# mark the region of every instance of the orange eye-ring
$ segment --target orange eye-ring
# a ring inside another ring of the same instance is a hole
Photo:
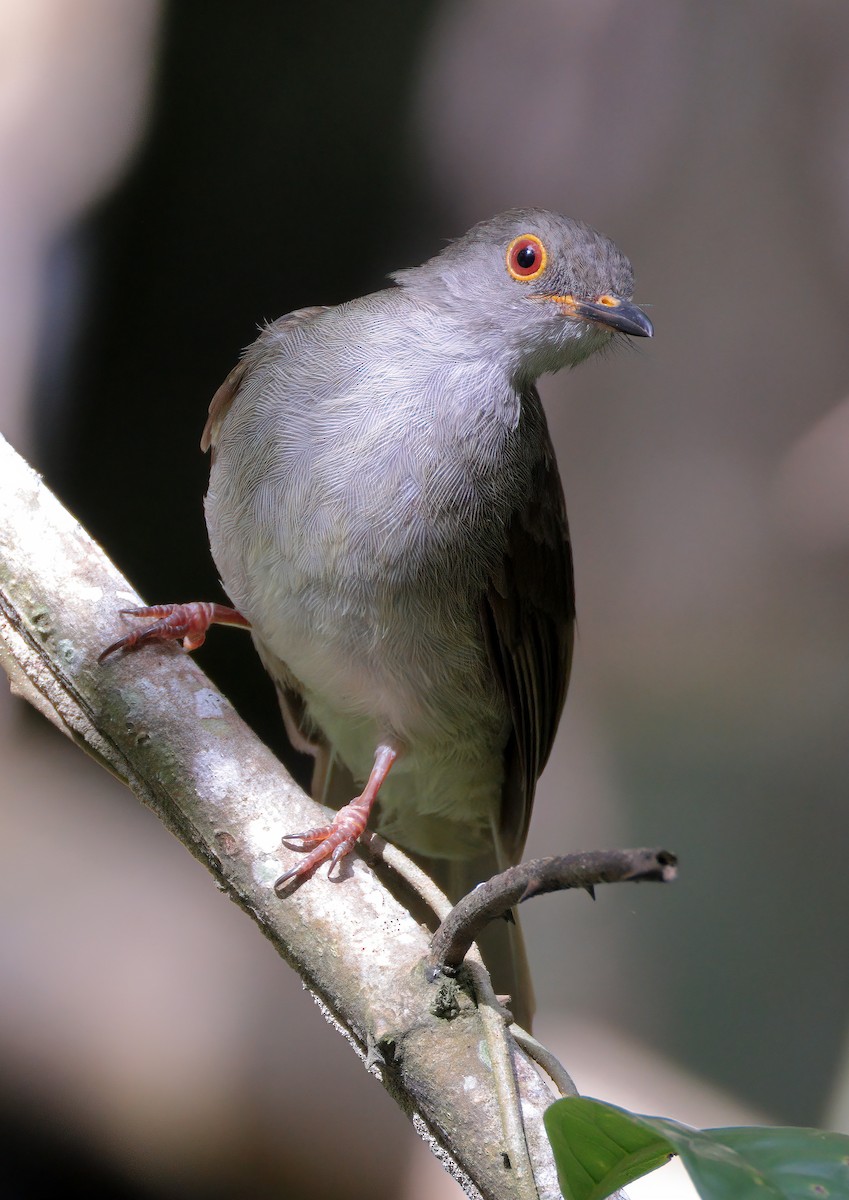
[[[518,281],[527,282],[537,279],[544,272],[547,262],[547,253],[542,241],[533,234],[525,234],[513,239],[508,248],[506,258],[507,268],[511,276]]]

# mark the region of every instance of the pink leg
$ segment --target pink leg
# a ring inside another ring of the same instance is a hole
[[[366,828],[369,815],[381,787],[398,755],[398,750],[387,744],[381,744],[377,748],[371,773],[362,793],[338,811],[331,824],[297,834],[284,835],[283,842],[296,841],[302,843],[297,849],[310,850],[306,857],[276,880],[275,889],[279,891],[284,885],[294,879],[304,877],[329,857],[332,866],[351,851]]]
[[[166,604],[122,610],[120,614],[137,618],[157,618],[153,623],[131,632],[109,646],[99,656],[99,663],[118,650],[129,650],[148,643],[163,642],[182,639],[184,650],[191,651],[202,645],[209,627],[216,623],[250,628],[250,623],[237,610],[217,603],[199,602],[191,602],[183,604]]]

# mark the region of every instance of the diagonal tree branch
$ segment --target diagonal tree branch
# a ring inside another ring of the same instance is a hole
[[[353,856],[340,881],[320,872],[285,901],[274,895],[273,880],[298,857],[280,845],[280,831],[319,824],[326,815],[298,787],[189,658],[168,646],[98,666],[105,632],[119,626],[118,609],[141,602],[130,585],[17,454],[0,437],[0,658],[14,688],[127,785],[209,869],[222,888],[254,919],[281,955],[298,971],[328,1019],[383,1083],[469,1196],[495,1200],[534,1196],[534,1186],[505,1136],[494,1069],[479,1048],[492,1034],[493,1009],[461,992],[449,1020],[437,1001],[438,986],[425,978],[428,935],[396,901],[361,858]],[[542,1200],[560,1196],[541,1116],[551,1096],[526,1057],[516,1052],[514,1062],[536,1188]]]

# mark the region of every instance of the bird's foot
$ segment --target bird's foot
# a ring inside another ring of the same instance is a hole
[[[339,810],[332,823],[297,834],[283,835],[283,843],[294,842],[301,843],[294,849],[310,851],[305,858],[280,876],[275,882],[275,890],[279,891],[292,880],[304,877],[329,858],[331,867],[351,851],[366,828],[372,801],[363,795],[356,798]]]
[[[380,788],[399,753],[396,745],[386,741],[377,746],[372,770],[362,793],[339,810],[330,824],[301,833],[284,836],[283,842],[295,841],[301,843],[297,849],[310,850],[307,856],[275,881],[275,889],[278,893],[292,880],[302,878],[329,858],[331,867],[351,851],[366,828],[369,815]]]
[[[120,610],[121,615],[138,619],[155,618],[152,623],[132,631],[106,648],[99,656],[98,661],[102,662],[112,654],[120,650],[129,650],[151,643],[182,640],[183,648],[188,651],[196,649],[203,644],[209,627],[213,624],[227,624],[250,628],[250,623],[237,610],[217,603],[199,602],[190,602],[182,604],[166,604]]]

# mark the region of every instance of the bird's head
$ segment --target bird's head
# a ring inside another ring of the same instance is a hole
[[[582,222],[543,209],[513,209],[478,224],[419,267],[394,273],[395,281],[428,304],[444,308],[485,354],[504,362],[515,376],[531,379],[578,362],[610,342],[615,335],[652,337],[654,328],[643,310],[633,303],[633,271],[629,261],[610,240]]]

